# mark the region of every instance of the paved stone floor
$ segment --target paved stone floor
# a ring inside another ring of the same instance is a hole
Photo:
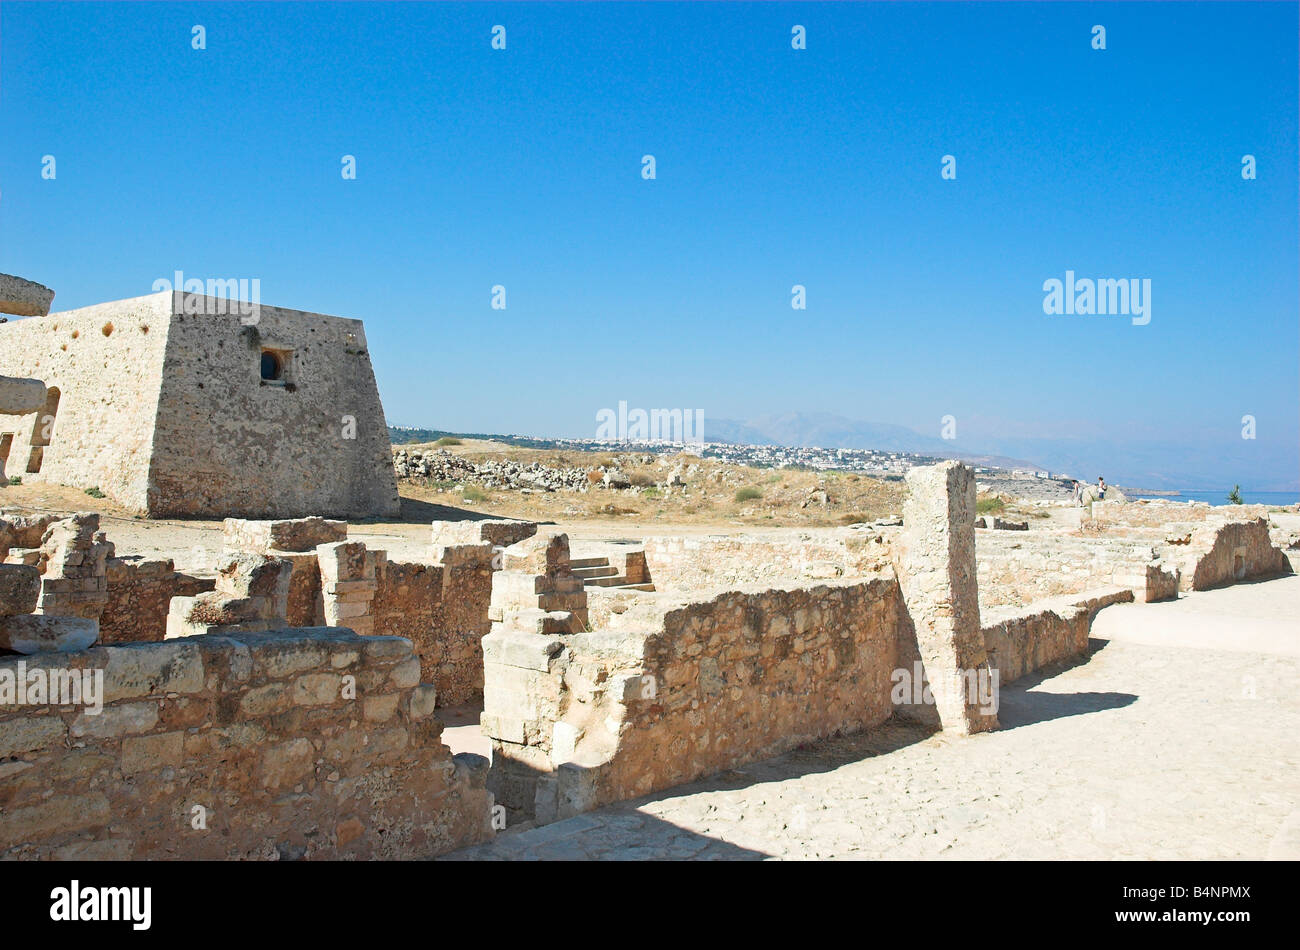
[[[501,834],[491,843],[447,855],[443,859],[851,859],[884,858],[1031,859],[1298,858],[1300,850],[1300,576],[1182,597],[1177,603],[1110,606],[1098,616],[1088,661],[1021,679],[1001,692],[1001,731],[965,738],[947,737],[892,723],[866,734],[822,743],[706,780],[538,828]]]

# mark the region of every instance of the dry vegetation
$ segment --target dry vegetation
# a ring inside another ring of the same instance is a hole
[[[462,444],[438,446],[478,464],[488,460],[587,469],[593,485],[600,480],[602,469],[618,468],[632,484],[632,489],[616,490],[593,487],[585,493],[565,491],[552,492],[486,488],[474,484],[454,485],[426,479],[400,479],[398,488],[403,498],[482,512],[495,516],[544,521],[625,518],[630,523],[749,525],[774,527],[832,526],[899,515],[905,488],[902,482],[885,481],[854,473],[781,470],[748,467],[684,454],[655,456],[646,464],[646,454],[522,449],[498,443],[465,439]],[[670,474],[679,467],[685,486],[663,487]],[[408,445],[401,448],[417,451],[432,449],[434,445]],[[825,490],[829,503],[823,506],[815,492]]]

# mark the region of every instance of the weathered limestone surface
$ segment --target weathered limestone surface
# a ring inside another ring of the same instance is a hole
[[[538,525],[534,522],[511,519],[493,519],[474,521],[432,521],[431,541],[435,548],[484,543],[499,547],[510,546],[537,533]]]
[[[66,668],[103,673],[103,709],[98,715],[83,704],[65,707],[0,705],[0,858],[237,859],[407,859],[427,857],[490,838],[491,797],[485,787],[487,761],[473,754],[452,757],[442,741],[431,688],[419,685],[419,665],[409,643],[395,638],[362,638],[342,629],[305,629],[100,647],[74,654],[23,659],[25,672]],[[0,684],[17,674],[19,658],[0,658]],[[355,678],[355,696],[345,690],[346,676]]]
[[[571,570],[568,536],[560,532],[546,530],[506,548],[499,557],[503,568],[493,575],[488,618],[503,628],[546,633],[576,632],[588,628],[587,597],[583,580]]]
[[[97,620],[75,616],[63,616],[40,614],[28,614],[0,618],[0,650],[8,650],[23,654],[60,653],[70,653],[88,649],[99,639],[99,626]]]
[[[200,578],[176,571],[172,560],[147,560],[120,558],[110,558],[107,562],[107,601],[99,619],[101,643],[115,643],[160,641],[165,639],[170,602],[174,597],[193,597],[214,589],[215,581],[211,578]],[[312,623],[291,625],[312,626]]]
[[[876,572],[889,563],[887,536],[883,531],[845,528],[811,530],[790,538],[765,535],[687,536],[651,536],[644,539],[644,558],[657,589],[683,591],[728,589],[737,585],[793,578],[826,579],[863,576]]]
[[[982,630],[991,669],[998,670],[1000,686],[1049,665],[1082,656],[1087,653],[1089,629],[1093,618],[1100,609],[1114,603],[1133,602],[1133,591],[1126,588],[1108,588],[1044,601],[1022,608],[1001,608],[987,612]]]
[[[937,712],[944,730],[965,734],[997,728],[997,720],[973,696],[969,684],[988,667],[979,614],[974,531],[976,492],[973,470],[958,462],[947,462],[935,466],[914,468],[907,475],[909,495],[904,505],[904,526],[894,549],[899,580]]]
[[[63,520],[64,515],[52,514],[26,516],[8,515],[0,518],[0,559],[7,558],[13,548],[32,549],[39,548],[46,531],[50,525],[57,521]]]
[[[171,599],[165,635],[167,639],[217,633],[256,632],[284,627],[293,565],[290,560],[242,552],[224,555],[217,569],[214,590],[191,597],[178,596]]]
[[[24,379],[0,376],[0,414],[19,415],[35,412],[45,404],[47,393],[44,383],[37,379]]]
[[[593,632],[553,634],[497,624],[484,640],[486,683],[482,730],[493,738],[494,762],[489,786],[514,817],[550,821],[779,753],[804,742],[881,723],[891,715],[891,674],[896,665],[900,600],[894,577],[884,575],[868,580],[789,589],[748,588],[692,604],[668,594],[652,594],[619,619],[620,627]]]
[[[318,546],[348,540],[348,524],[344,521],[328,520],[317,516],[293,519],[253,520],[234,518],[224,518],[222,528],[223,546],[229,550],[271,555],[287,553],[313,553]]]
[[[250,552],[292,562],[285,621],[288,626],[309,626],[330,623],[361,633],[410,638],[421,661],[422,681],[434,685],[441,705],[457,705],[482,700],[483,676],[481,639],[489,631],[488,607],[498,543],[514,535],[535,532],[536,525],[527,521],[456,522],[457,530],[441,536],[446,543],[454,536],[473,537],[472,543],[438,544],[431,563],[390,562],[384,551],[368,551],[362,542],[347,542],[347,523],[310,518],[273,521],[225,520],[222,539],[228,552]]]
[[[439,705],[458,705],[482,700],[483,672],[482,637],[489,632],[488,608],[491,595],[494,554],[493,544],[475,544],[441,546],[439,563],[428,564],[380,561],[377,566],[376,589],[372,607],[375,633],[410,638],[421,661],[422,681],[436,685]]]
[[[0,376],[39,377],[49,389],[52,423],[48,445],[41,445],[39,418],[45,408],[21,416],[0,416],[0,436],[12,435],[8,466],[28,481],[98,488],[124,506],[154,517],[195,516],[294,517],[316,515],[370,517],[396,515],[400,509],[388,435],[361,322],[263,305],[250,325],[216,298],[198,298],[197,314],[194,297],[168,292],[0,324]],[[260,379],[261,356],[266,348],[282,355],[287,367],[285,379],[270,382]]]
[[[1052,532],[1009,533],[982,531],[976,533],[980,604],[993,607],[1026,605],[1048,598],[1065,596],[1101,587],[1116,586],[1132,588],[1140,601],[1149,602],[1176,598],[1179,583],[1178,568],[1174,563],[1161,559],[1154,540],[1119,537],[1092,537]]]
[[[334,626],[344,626],[366,636],[374,633],[373,601],[376,593],[378,564],[386,558],[385,552],[368,552],[365,543],[357,541],[346,541],[320,545],[316,550],[321,577],[324,616],[327,624]]]
[[[50,288],[35,282],[7,274],[0,274],[0,312],[22,316],[38,316],[48,314],[55,293]]]
[[[1206,590],[1246,581],[1292,574],[1293,570],[1285,552],[1273,544],[1266,519],[1259,518],[1252,520],[1235,520],[1222,524],[1207,524],[1194,530],[1182,560],[1182,590]]]
[[[35,567],[20,565],[0,565],[0,619],[10,616],[30,613],[35,610],[39,599],[41,584],[39,573]]]
[[[39,607],[40,612],[48,615],[79,617],[98,621],[108,601],[107,584],[107,562],[115,553],[114,546],[99,529],[99,515],[92,512],[81,512],[51,524],[43,536],[41,545],[42,589]]]

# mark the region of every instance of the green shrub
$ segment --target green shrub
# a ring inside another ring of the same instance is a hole
[[[439,447],[448,446],[458,446],[463,444],[462,440],[450,436],[440,438],[435,442],[435,446]]]
[[[472,502],[481,502],[487,500],[488,496],[479,486],[469,485],[464,488],[463,493],[464,500]]]
[[[85,494],[93,498],[101,499],[106,497],[105,493],[102,492],[98,486],[85,489]]]
[[[754,500],[762,498],[762,491],[755,487],[744,487],[735,492],[734,500],[738,503]]]
[[[22,480],[20,476],[9,476],[9,484],[12,486],[17,486],[22,484]]]
[[[992,514],[1001,513],[1005,507],[1005,503],[1000,497],[989,497],[977,500],[977,514]]]

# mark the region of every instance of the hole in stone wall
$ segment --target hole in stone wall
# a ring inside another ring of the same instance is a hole
[[[43,409],[39,412],[33,425],[30,441],[31,449],[26,469],[27,473],[40,473],[43,462],[44,447],[50,446],[61,396],[60,390],[56,387],[50,387],[47,392],[47,397]]]
[[[284,362],[281,355],[271,350],[263,350],[261,354],[261,379],[267,381],[275,381],[282,380],[284,376]]]

